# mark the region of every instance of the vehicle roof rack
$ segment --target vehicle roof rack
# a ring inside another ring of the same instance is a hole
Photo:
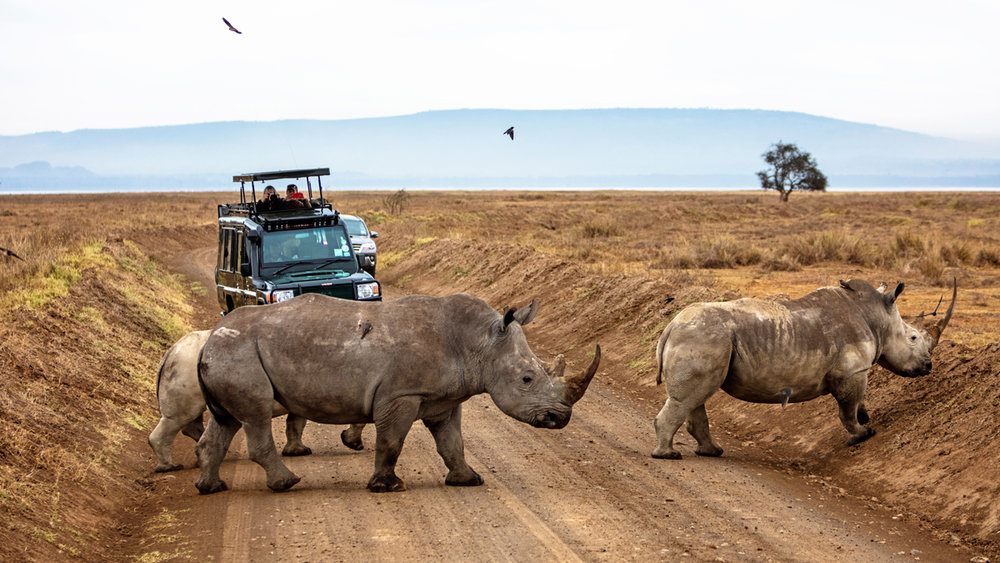
[[[247,211],[255,216],[259,215],[256,208],[257,201],[255,183],[279,179],[297,179],[306,178],[307,182],[308,198],[312,202],[312,187],[310,179],[315,175],[319,192],[319,201],[322,207],[331,207],[323,198],[321,177],[330,175],[330,168],[313,168],[307,169],[284,170],[241,174],[233,176],[233,182],[240,182],[240,203],[247,206]],[[247,201],[245,188],[248,181],[251,185],[251,199]]]

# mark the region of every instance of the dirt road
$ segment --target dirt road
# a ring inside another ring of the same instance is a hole
[[[570,561],[669,560],[684,556],[699,561],[969,561],[971,553],[940,541],[916,525],[814,480],[741,461],[740,444],[718,436],[728,455],[718,459],[691,456],[695,441],[682,432],[678,434],[679,449],[689,455],[677,462],[649,458],[653,442],[652,418],[660,405],[635,402],[601,375],[610,367],[603,365],[589,391],[576,407],[570,424],[560,431],[537,430],[503,415],[484,394],[465,403],[463,423],[467,460],[485,479],[484,487],[458,488],[444,486],[445,468],[426,429],[417,423],[410,432],[396,470],[409,489],[395,494],[372,494],[364,488],[373,468],[374,428],[365,428],[365,451],[353,452],[340,444],[339,427],[308,424],[303,440],[315,451],[312,456],[284,460],[303,480],[287,493],[272,493],[265,487],[263,470],[248,460],[240,432],[221,471],[231,490],[207,496],[197,495],[192,442],[183,436],[175,443],[175,458],[190,468],[173,474],[153,476],[152,513],[158,514],[165,535],[144,546],[145,550],[189,555],[198,560],[237,561],[442,560],[535,560]],[[178,270],[209,288],[214,247],[177,257]],[[212,293],[200,301],[205,328],[219,317]],[[532,338],[531,326],[524,329],[537,354],[548,360],[547,342]],[[275,419],[275,434],[279,449],[284,442],[283,419]]]

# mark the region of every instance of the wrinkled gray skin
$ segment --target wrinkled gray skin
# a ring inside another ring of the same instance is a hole
[[[851,280],[836,287],[821,288],[799,299],[782,301],[743,299],[730,302],[695,304],[682,310],[664,330],[657,346],[658,384],[665,379],[668,398],[654,422],[658,443],[651,456],[678,460],[682,455],[673,448],[673,437],[686,419],[688,432],[698,441],[697,455],[718,456],[724,452],[711,437],[704,402],[720,388],[738,399],[760,403],[804,402],[831,393],[839,405],[839,418],[850,435],[850,445],[864,441],[876,432],[862,425],[869,421],[864,401],[868,370],[876,363],[903,377],[923,376],[931,372],[931,353],[951,316],[957,287],[953,291],[952,301],[945,315],[936,325],[923,329],[923,317],[913,326],[903,321],[894,303],[904,287],[901,282],[892,292],[876,289],[863,280]]]
[[[204,346],[199,364],[199,376],[213,416],[197,447],[201,474],[195,485],[203,495],[228,488],[219,476],[219,466],[237,429],[244,428],[250,458],[265,468],[267,486],[274,491],[284,491],[300,481],[278,458],[270,430],[272,402],[277,401],[292,414],[317,422],[334,424],[374,422],[376,430],[375,470],[367,486],[374,492],[405,490],[394,469],[405,438],[416,419],[428,426],[447,469],[446,485],[482,485],[483,480],[465,461],[461,425],[461,403],[474,395],[487,392],[501,411],[518,420],[542,428],[563,428],[570,419],[573,404],[581,398],[598,367],[600,348],[589,368],[578,374],[564,375],[565,363],[561,356],[549,367],[532,354],[521,328],[532,320],[537,310],[537,300],[523,310],[507,309],[502,316],[478,298],[463,294],[445,297],[411,296],[388,302],[358,302],[307,294],[279,304],[237,309],[222,319]]]
[[[204,432],[202,416],[206,406],[197,378],[197,365],[199,354],[211,331],[204,330],[189,333],[176,342],[166,353],[160,364],[157,380],[157,397],[162,418],[147,439],[158,461],[154,472],[167,472],[183,469],[183,465],[173,463],[171,447],[179,431],[197,441]],[[302,443],[301,436],[307,420],[290,415],[286,422],[286,444],[281,454],[287,456],[308,455],[312,451]],[[342,432],[342,442],[356,451],[364,448],[360,436],[364,425],[356,425]],[[280,404],[274,403],[273,416],[287,414]]]

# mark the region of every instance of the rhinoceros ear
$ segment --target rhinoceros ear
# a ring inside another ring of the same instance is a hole
[[[902,292],[904,288],[904,283],[900,281],[892,292],[888,292],[883,295],[883,299],[887,307],[893,305],[898,297]]]
[[[526,308],[519,311],[514,315],[514,319],[522,325],[525,325],[532,321],[536,314],[539,304],[539,299],[534,299]]]
[[[502,330],[506,330],[508,325],[515,320],[516,316],[515,314],[517,310],[515,307],[508,307],[504,309],[503,318],[503,325]]]

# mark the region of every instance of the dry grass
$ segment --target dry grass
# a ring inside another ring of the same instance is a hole
[[[584,267],[607,283],[565,288],[601,300],[621,285],[639,286],[651,279],[675,288],[697,287],[713,298],[784,293],[795,296],[849,277],[908,283],[900,305],[904,313],[930,309],[953,277],[959,279],[960,299],[949,337],[973,347],[1000,340],[997,319],[1000,303],[1000,193],[885,194],[799,194],[785,205],[765,193],[546,192],[414,192],[398,205],[399,192],[333,192],[337,209],[362,215],[379,234],[381,275],[390,274],[395,263],[414,253],[471,240],[509,256],[537,253]],[[144,438],[153,420],[152,373],[165,347],[187,329],[190,313],[185,307],[194,289],[167,272],[159,258],[175,251],[212,244],[216,204],[233,199],[230,194],[145,194],[0,197],[0,245],[25,257],[25,262],[0,259],[0,300],[4,321],[0,337],[0,525],[34,558],[98,554],[94,533],[107,522],[108,505],[136,493],[135,472],[120,470],[119,454],[128,439]],[[440,254],[425,265],[486,288],[509,273],[498,266],[471,265],[466,256]],[[658,332],[663,320],[644,313],[643,340]]]

